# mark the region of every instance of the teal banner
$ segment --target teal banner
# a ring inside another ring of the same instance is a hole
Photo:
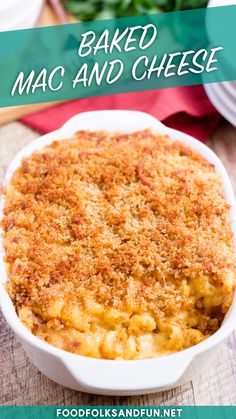
[[[0,107],[5,107],[33,103],[47,102],[102,95],[149,90],[230,80],[236,80],[236,6],[223,6],[219,7],[158,14],[109,20],[5,32],[0,32]]]
[[[129,418],[133,419],[140,418],[145,419],[152,418],[171,418],[194,419],[235,419],[236,415],[236,407],[225,407],[221,406],[217,407],[203,406],[205,407],[181,406],[170,407],[164,406],[126,406],[122,407],[118,406],[39,406],[29,406],[25,407],[21,406],[11,406],[7,407],[0,407],[0,419],[32,419],[79,418],[90,419]]]

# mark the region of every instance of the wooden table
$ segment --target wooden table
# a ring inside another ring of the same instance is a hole
[[[70,390],[54,383],[41,374],[28,360],[20,344],[14,336],[0,313],[0,405],[7,405],[137,405],[236,405],[236,333],[231,335],[227,343],[223,345],[214,363],[200,376],[180,387],[153,395],[130,397],[111,397],[91,395]],[[38,134],[18,123],[11,123],[0,128],[0,182],[10,160],[21,147],[37,136]],[[236,192],[236,130],[224,121],[208,144],[221,158],[227,168]]]

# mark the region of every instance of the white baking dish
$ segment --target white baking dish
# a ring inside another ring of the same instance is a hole
[[[176,386],[190,379],[210,363],[220,344],[226,339],[236,326],[236,298],[221,328],[213,335],[200,344],[175,354],[155,359],[131,361],[120,361],[95,359],[77,355],[59,349],[50,345],[36,337],[22,324],[17,316],[13,305],[4,287],[7,276],[3,258],[4,252],[0,242],[1,255],[0,260],[0,282],[1,308],[6,320],[20,340],[30,359],[42,373],[58,383],[74,389],[93,393],[115,395],[130,395],[154,392]],[[64,139],[70,136],[78,130],[103,130],[129,132],[152,127],[156,132],[169,135],[172,139],[182,141],[197,151],[215,166],[216,170],[222,177],[227,200],[231,206],[232,227],[236,238],[236,208],[233,191],[229,178],[223,165],[217,156],[207,147],[197,140],[183,133],[168,128],[148,114],[134,111],[98,111],[82,113],[72,118],[60,129],[34,140],[21,151],[17,155],[10,165],[5,178],[6,183],[10,179],[12,174],[19,165],[23,156],[28,156],[35,150],[42,148],[53,140]],[[1,202],[1,217],[2,215],[3,202]]]

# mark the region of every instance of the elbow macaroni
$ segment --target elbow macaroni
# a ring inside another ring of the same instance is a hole
[[[36,333],[37,336],[58,347],[75,353],[96,358],[117,359],[127,359],[125,360],[150,358],[174,352],[196,344],[202,341],[205,337],[199,330],[192,328],[185,329],[178,318],[174,320],[173,318],[167,319],[158,326],[158,322],[149,314],[131,314],[128,312],[122,312],[116,309],[103,309],[94,302],[94,306],[91,304],[82,310],[75,305],[68,303],[63,303],[62,299],[56,299],[44,312],[36,311],[44,319],[44,324],[38,327]],[[19,312],[19,316],[21,320],[28,328],[32,328],[33,322],[31,319],[34,314],[26,307],[22,307]]]

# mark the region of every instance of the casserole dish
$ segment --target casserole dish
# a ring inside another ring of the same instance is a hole
[[[8,323],[19,338],[30,359],[43,374],[60,384],[77,390],[100,394],[115,395],[131,395],[155,392],[179,385],[195,376],[212,360],[217,348],[228,336],[236,325],[236,298],[234,301],[220,329],[214,334],[201,343],[175,354],[152,359],[132,361],[108,360],[90,358],[67,352],[52,346],[33,335],[20,321],[16,313],[12,302],[4,286],[7,279],[3,248],[1,242],[1,255],[0,262],[1,282],[0,286],[2,311]],[[38,150],[55,140],[62,140],[69,137],[79,130],[99,130],[129,132],[151,128],[157,133],[169,135],[171,139],[184,142],[203,156],[210,163],[214,165],[217,173],[221,176],[227,200],[231,207],[231,216],[234,239],[236,235],[236,209],[233,191],[231,184],[225,169],[216,155],[204,145],[190,136],[166,127],[150,115],[144,113],[131,111],[97,111],[79,114],[71,119],[59,130],[48,134],[35,140],[19,152],[9,167],[5,179],[7,183],[25,155],[29,156],[33,151]],[[2,199],[1,204],[1,216],[4,204]]]

